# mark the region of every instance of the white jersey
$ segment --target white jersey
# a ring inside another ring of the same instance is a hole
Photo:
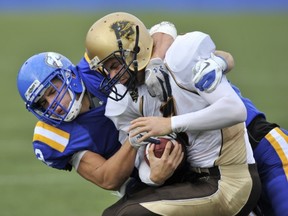
[[[174,132],[186,132],[189,138],[189,146],[187,147],[188,161],[192,167],[208,168],[215,166],[234,164],[253,163],[255,162],[253,157],[252,150],[249,143],[244,123],[239,123],[238,120],[234,120],[233,111],[238,106],[244,105],[237,95],[233,90],[225,77],[214,92],[209,94],[197,91],[192,82],[193,76],[192,69],[198,60],[209,58],[211,53],[215,51],[215,45],[209,36],[201,32],[193,32],[178,36],[166,53],[165,61],[170,73],[170,81],[172,89],[172,94],[175,100],[177,116],[172,117],[172,127]],[[111,119],[121,133],[120,141],[123,142],[127,135],[131,120],[135,119],[142,116],[162,116],[160,109],[161,102],[156,98],[150,96],[145,85],[138,87],[139,98],[134,102],[128,93],[121,101],[108,100],[105,115]],[[228,108],[232,111],[230,116],[220,110]],[[231,110],[230,101],[237,103]],[[118,85],[118,91],[124,90],[124,86]],[[223,92],[227,95],[221,99]],[[225,98],[233,98],[229,100]]]

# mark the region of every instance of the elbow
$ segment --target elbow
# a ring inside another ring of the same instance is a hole
[[[124,178],[124,176],[120,178],[110,179],[111,180],[105,179],[100,186],[102,188],[106,190],[111,190],[115,191],[119,190],[122,186],[127,180],[128,178],[129,180],[129,176],[125,176]]]
[[[93,181],[91,181],[91,182],[99,187],[101,187],[103,189],[108,190],[112,190],[114,191],[118,190],[121,186],[122,185],[118,185],[120,184],[115,182],[110,182],[106,181],[100,184]]]
[[[92,176],[81,176],[85,178],[85,179],[89,181],[95,185],[102,188],[102,189],[109,190],[118,190],[125,181],[126,180],[121,181],[118,179],[110,179],[104,178],[100,180],[100,179],[92,175]]]
[[[105,184],[100,187],[106,190],[111,190],[115,191],[119,189],[121,187],[117,184],[110,183],[112,184]]]

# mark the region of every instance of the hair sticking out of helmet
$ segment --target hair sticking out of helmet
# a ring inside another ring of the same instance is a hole
[[[17,84],[19,93],[24,101],[27,109],[35,115],[38,119],[54,125],[57,125],[64,121],[68,122],[76,118],[80,111],[83,97],[85,92],[85,87],[77,71],[71,61],[61,54],[53,52],[44,52],[32,56],[23,64],[19,71],[17,79]],[[49,89],[56,94],[53,100],[45,107],[39,102],[47,90]],[[67,108],[61,102],[66,94],[70,96],[71,100]],[[57,87],[55,84],[56,80],[60,83]],[[57,113],[57,108],[62,111]]]

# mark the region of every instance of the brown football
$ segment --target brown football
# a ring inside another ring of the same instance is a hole
[[[157,158],[161,158],[165,149],[166,145],[168,141],[172,141],[170,139],[164,138],[156,138],[160,140],[160,143],[159,144],[155,144],[154,151],[154,153]],[[148,150],[151,144],[147,144],[145,148],[144,158],[147,164],[150,165],[149,161],[149,157]],[[171,150],[172,151],[174,147],[174,146],[173,144]]]

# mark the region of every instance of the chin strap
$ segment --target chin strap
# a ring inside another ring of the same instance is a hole
[[[82,101],[85,94],[86,89],[84,84],[82,80],[81,79],[81,83],[83,90],[78,100],[75,98],[75,100],[72,106],[71,107],[69,112],[65,118],[64,121],[69,122],[73,120],[77,117],[80,112],[82,105]],[[74,95],[70,89],[68,89],[70,96],[72,99]],[[72,100],[69,105],[69,107],[72,102]],[[76,97],[76,93],[75,96]]]

